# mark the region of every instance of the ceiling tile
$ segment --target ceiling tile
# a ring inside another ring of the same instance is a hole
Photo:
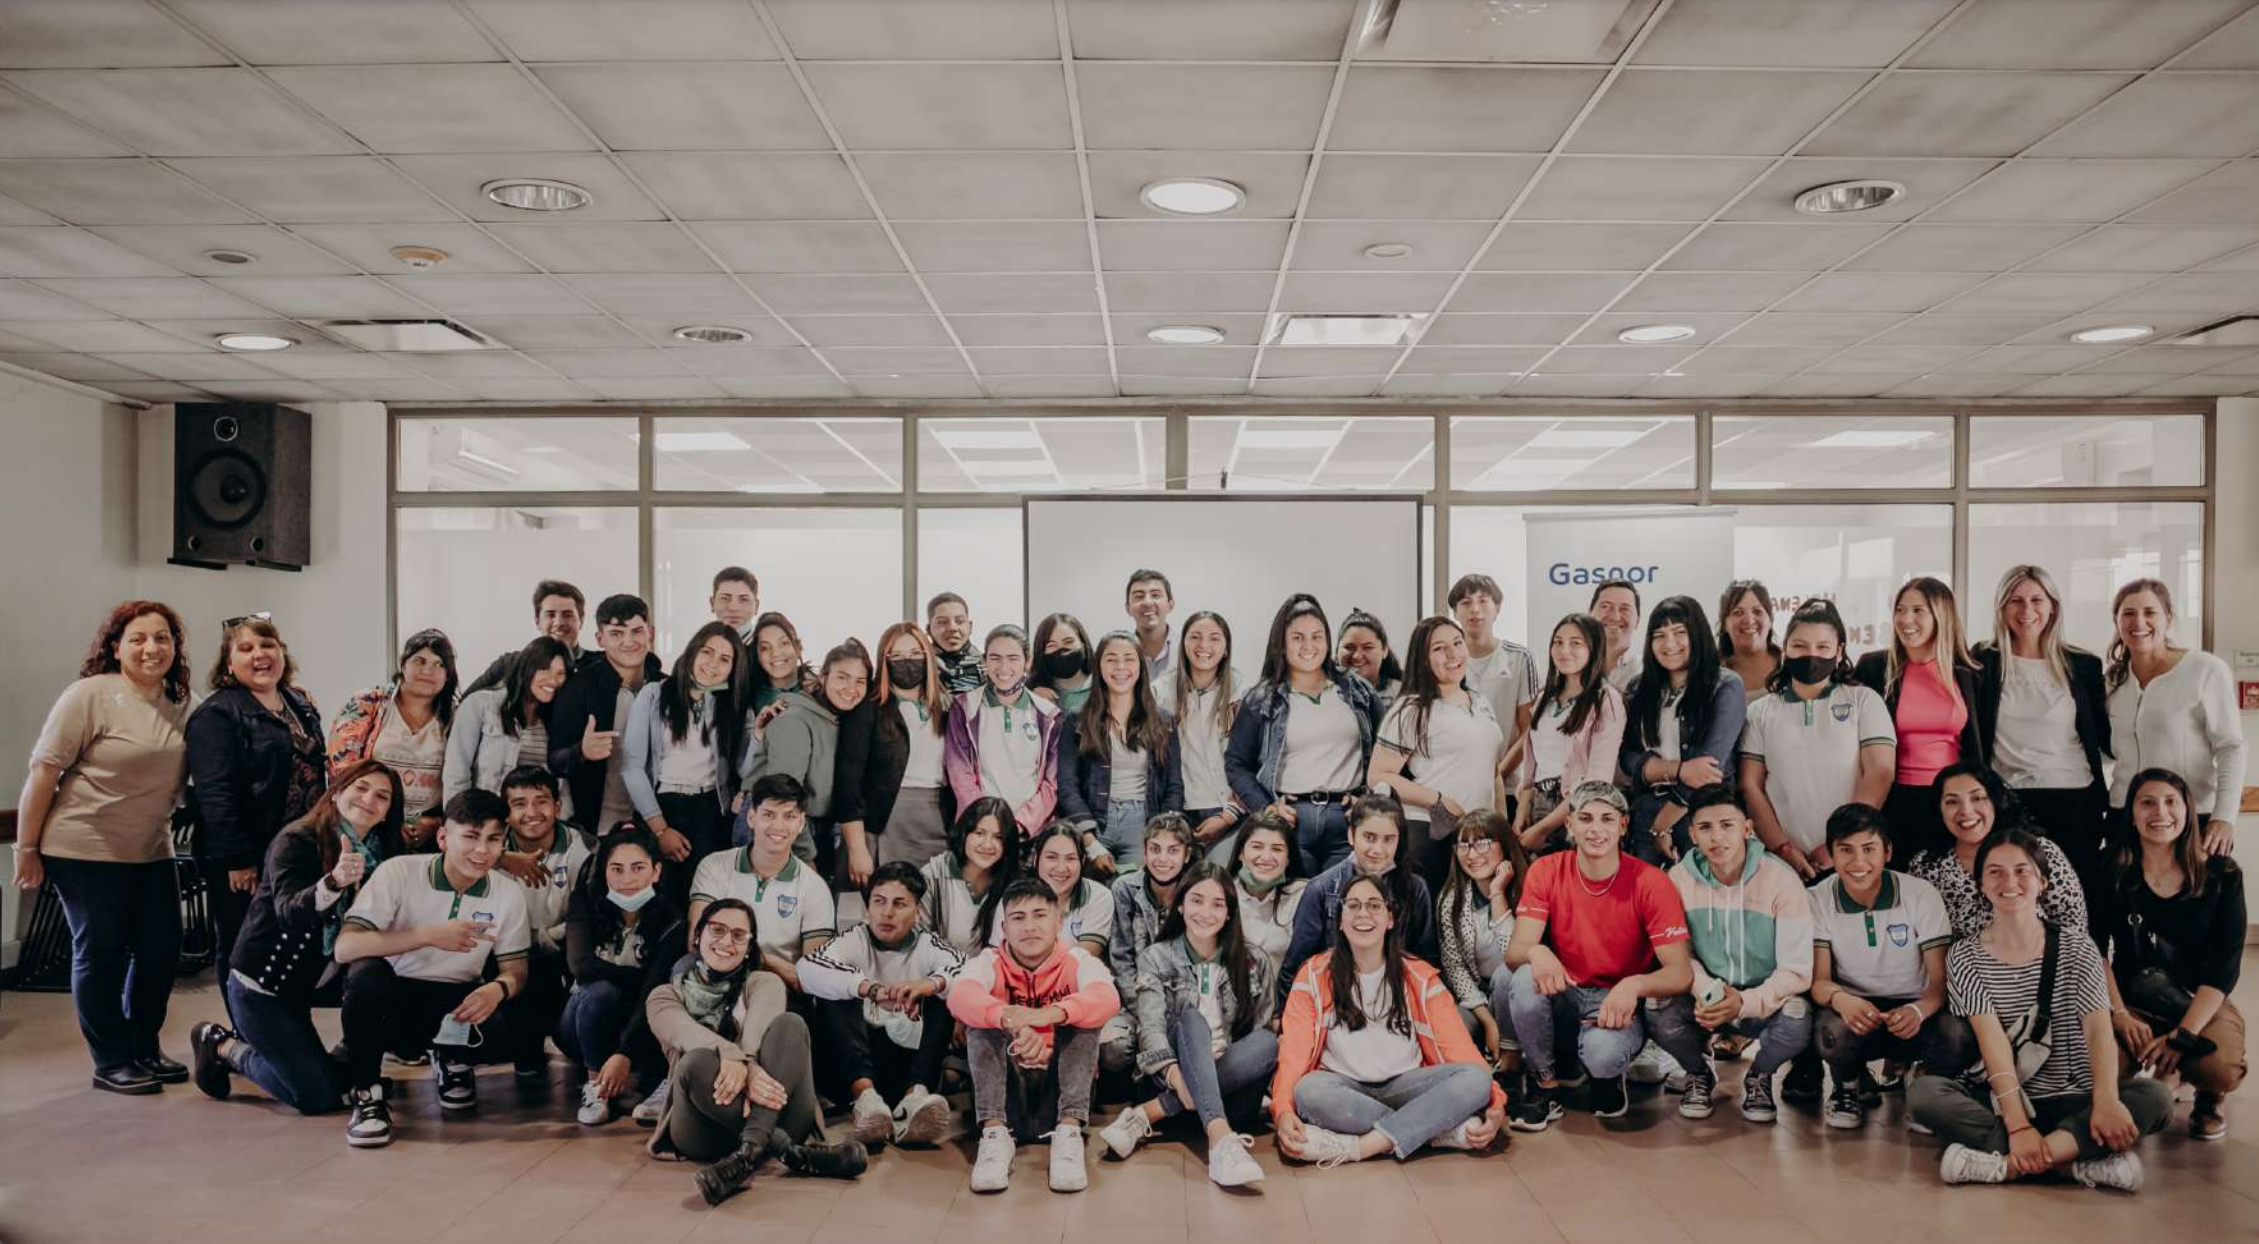
[[[1886,224],[1844,223],[1720,223],[1709,225],[1661,264],[1665,269],[1685,271],[1742,271],[1811,270],[1831,267],[1879,239],[1893,226]]]
[[[575,151],[593,146],[577,126],[514,68],[501,65],[390,65],[279,68],[268,71],[275,81],[375,150],[393,153]]]
[[[1900,374],[1941,370],[1957,363],[1971,354],[1971,347],[1966,345],[1895,346],[1869,345],[1850,348],[1817,365],[1813,370],[1821,374],[1868,373]]]
[[[1333,60],[1342,55],[1360,0],[1237,0],[1231,5],[1218,5],[1209,0],[1069,0],[1068,15],[1074,55],[1080,60]]]
[[[951,344],[948,332],[942,320],[930,314],[881,316],[796,316],[789,319],[792,327],[818,348],[838,346],[918,346]]]
[[[1373,383],[1394,364],[1402,351],[1395,347],[1270,346],[1260,353],[1258,379],[1314,377],[1370,376]]]
[[[196,158],[170,162],[172,167],[267,218],[282,223],[444,221],[456,219],[452,211],[380,160],[372,157]]]
[[[297,318],[421,317],[430,314],[428,309],[380,279],[361,276],[341,277],[214,277],[208,283],[281,315]],[[166,312],[175,315],[227,314],[227,310],[209,311]]]
[[[971,376],[932,375],[864,376],[846,376],[847,382],[857,395],[873,398],[913,397],[948,398],[972,398],[984,396],[981,386]]]
[[[1635,313],[1611,313],[1598,316],[1571,337],[1566,344],[1585,345],[1617,344],[1617,334],[1625,329],[1657,323],[1654,315]],[[1748,318],[1740,313],[1674,315],[1668,322],[1695,329],[1697,335],[1680,348],[1692,348],[1713,341]]]
[[[188,385],[164,381],[110,381],[101,385],[102,390],[123,397],[154,403],[193,402],[215,400],[213,395]]]
[[[2245,249],[2203,265],[2204,271],[2221,271],[2250,272],[2259,271],[2259,249]],[[2191,233],[2200,232],[2191,229]]]
[[[1517,220],[1557,220],[1575,222],[1602,220],[1705,220],[1720,210],[1768,166],[1762,159],[1641,159],[1618,157],[1562,157],[1549,167],[1517,211]]]
[[[2054,156],[2240,156],[2259,146],[2259,77],[2248,73],[2170,73],[2144,78],[2116,94],[2091,113],[2035,146],[2035,154]]]
[[[2181,69],[2259,69],[2259,7],[2248,11],[2199,43],[2177,61],[2175,67]]]
[[[2041,315],[2007,316],[1986,316],[1927,314],[1913,317],[1875,339],[1874,344],[1953,344],[1988,345],[2011,341],[2052,322],[2052,317]]]
[[[691,273],[715,271],[714,261],[681,227],[666,223],[541,223],[490,225],[493,235],[540,267],[558,273]]]
[[[917,314],[931,310],[915,281],[907,275],[763,274],[746,278],[747,284],[780,315],[819,314]]]
[[[2259,229],[2186,226],[2174,228],[2112,225],[2089,233],[2031,263],[2033,270],[2174,272],[2196,266],[2259,241]]]
[[[1162,273],[1150,274],[1107,273],[1103,278],[1110,311],[1121,312],[1149,311],[1199,313],[1268,311],[1276,279],[1273,275],[1257,273],[1187,274]]]
[[[513,349],[546,348],[576,349],[638,346],[648,344],[629,327],[612,318],[594,314],[572,314],[578,307],[577,301],[559,300],[539,313],[524,316],[476,315],[463,317],[470,327]]]
[[[805,376],[785,377],[718,377],[711,380],[731,397],[748,399],[793,398],[846,398],[854,396],[853,390],[827,372]]]
[[[969,347],[1020,347],[1099,346],[1105,344],[1104,319],[1094,315],[975,315],[953,315],[949,321],[962,342]]]
[[[592,378],[581,382],[601,397],[621,401],[701,400],[729,396],[713,381],[694,377],[625,377],[621,378]]]
[[[1434,317],[1420,339],[1423,346],[1470,345],[1552,345],[1560,343],[1579,331],[1589,318],[1587,313],[1561,314],[1475,314],[1451,312]]]
[[[82,319],[103,319],[110,313],[63,297],[24,280],[0,279],[0,321]],[[5,232],[0,232],[0,270],[13,270],[16,255],[11,252]]]
[[[140,319],[157,319],[262,314],[261,308],[203,280],[181,277],[159,277],[140,279],[54,279],[40,282],[49,290],[114,313]]]
[[[1252,371],[1257,351],[1254,346],[1236,346],[1176,347],[1142,345],[1118,347],[1115,353],[1121,375],[1235,378],[1245,380]]]
[[[20,277],[99,277],[166,276],[175,270],[92,234],[58,226],[0,227],[0,273]]]
[[[573,224],[593,220],[658,220],[665,215],[612,161],[602,155],[566,153],[514,153],[510,154],[400,156],[393,161],[400,170],[473,220],[521,223],[547,223],[547,214],[506,207],[487,198],[481,187],[497,179],[540,178],[565,181],[589,191],[592,202],[568,214]]]
[[[2149,278],[2137,275],[2088,275],[2021,273],[2004,275],[1940,305],[1954,314],[2071,314],[2144,283]]]
[[[1917,312],[1970,288],[1984,278],[1979,274],[1932,272],[1894,273],[1857,272],[1826,273],[1780,303],[1780,311],[1829,311],[1851,309],[1862,311]]]
[[[613,150],[791,149],[830,150],[833,145],[786,67],[776,62],[552,65],[536,70],[538,78]]]
[[[1645,372],[1637,375],[1614,376],[1592,375],[1527,375],[1511,382],[1504,394],[1511,397],[1626,397],[1652,379]]]
[[[2014,345],[1988,350],[1958,364],[1957,370],[1967,373],[1985,374],[2052,375],[2081,368],[2096,362],[2108,353],[2107,348],[2077,344],[2054,344],[2050,345]]]
[[[1051,376],[1100,375],[1110,374],[1109,352],[1103,348],[1004,348],[969,348],[975,370],[985,378],[1009,375],[1047,375]]]
[[[417,376],[401,376],[364,379],[338,379],[323,381],[324,385],[349,399],[382,401],[394,403],[424,401],[457,402],[469,396],[464,389],[439,381]]]
[[[1879,67],[1887,64],[1955,6],[1956,0],[1897,0],[1881,5],[1862,0],[1732,0],[1726,3],[1684,4],[1672,8],[1652,30],[1634,60],[1639,64],[1774,67]]]
[[[1497,375],[1524,372],[1534,368],[1548,353],[1548,347],[1527,346],[1522,347],[1435,346],[1423,344],[1411,350],[1398,369],[1398,374],[1486,374]]]
[[[1232,215],[1238,218],[1291,218],[1295,213],[1310,164],[1309,156],[1298,154],[1242,152],[1206,152],[1195,155],[1161,151],[1109,151],[1089,153],[1088,162],[1092,199],[1097,217],[1164,219],[1167,215],[1144,205],[1138,196],[1145,185],[1167,177],[1200,176],[1228,181],[1243,189],[1247,202]],[[1021,211],[990,212],[999,217],[1049,215]],[[1074,209],[1070,215],[1081,215],[1079,194]]]
[[[768,60],[778,55],[752,6],[713,0],[570,0],[569,10],[561,13],[556,0],[465,0],[469,8],[524,61]]]
[[[59,112],[14,91],[0,90],[0,158],[121,156],[131,154],[131,150],[66,117]]]
[[[1251,395],[1271,397],[1363,397],[1374,393],[1382,378],[1379,373],[1361,377],[1299,377],[1258,379],[1248,388]]]
[[[1469,275],[1453,297],[1448,308],[1451,312],[1539,312],[1598,311],[1637,278],[1632,273],[1510,273]]]
[[[1833,375],[1809,374],[1788,377],[1766,386],[1761,395],[1767,397],[1860,397],[1871,396],[1912,378],[1905,376],[1892,377],[1876,375]]]
[[[2133,348],[2101,359],[2087,369],[2089,373],[2124,373],[2162,375],[2189,374],[2206,371],[2247,371],[2256,369],[2250,365],[2259,361],[2259,350],[2243,346],[2173,346],[2159,345]]]
[[[1921,67],[2009,69],[2150,69],[2228,19],[2248,0],[2177,0],[2164,4],[2140,0],[1990,0],[1961,15],[1908,63]]]
[[[169,352],[153,353],[116,352],[104,355],[111,361],[123,366],[163,376],[166,380],[197,382],[218,380],[253,381],[272,379],[278,374],[264,364],[272,359],[257,361],[241,355],[205,351],[190,353]]]
[[[899,273],[904,268],[884,230],[874,222],[722,222],[693,225],[689,228],[720,257],[725,268],[736,272]],[[699,270],[712,266],[701,259],[700,265]]]
[[[2199,273],[2167,276],[2143,288],[2110,298],[2101,309],[2112,310],[2236,314],[2259,307],[2259,281],[2244,273]]]
[[[1095,276],[1086,274],[953,275],[945,274],[924,278],[941,312],[952,316],[969,313],[1062,313],[1095,314],[1098,310]]]
[[[2048,396],[2067,396],[2090,397],[2119,396],[2137,392],[2169,378],[2164,376],[2111,375],[2088,373],[2079,375],[2044,378],[2014,391],[2017,396],[2043,397]]]
[[[881,211],[892,219],[1079,219],[1085,215],[1081,183],[1074,155],[1066,152],[969,152],[955,153],[891,152],[856,155],[856,163]],[[1098,160],[1092,159],[1092,181],[1098,180]],[[1136,187],[1130,188],[1130,200],[1135,201]]]
[[[833,154],[712,153],[635,152],[618,158],[680,218],[688,220],[775,219],[817,220],[870,218],[872,212],[843,159]]]
[[[229,58],[156,9],[139,4],[90,4],[82,0],[13,0],[0,7],[0,67],[95,67],[220,65]]]
[[[157,378],[149,374],[98,356],[70,353],[0,354],[0,361],[62,379],[85,383],[118,380],[145,380]]]
[[[2211,170],[2215,162],[2203,160],[2026,160],[2007,164],[1925,218],[1929,220],[2066,221],[2107,221]]]
[[[198,385],[214,394],[226,399],[248,401],[309,402],[340,400],[341,396],[336,390],[307,382],[278,379],[274,381],[217,381]]]
[[[1055,64],[875,64],[819,63],[803,66],[817,100],[849,149],[1060,149],[1073,147],[1062,72]]]
[[[685,370],[673,351],[646,348],[572,351],[527,351],[528,357],[574,379],[584,381],[594,378],[635,377],[676,377],[684,375]]]
[[[150,318],[145,321],[149,327],[159,329],[205,349],[214,348],[218,336],[245,333],[290,337],[297,341],[295,352],[339,352],[353,349],[301,324],[260,313],[219,318]]]
[[[0,197],[0,225],[46,225],[61,223],[53,217],[10,199]]]
[[[1426,313],[1435,309],[1450,289],[1454,278],[1451,274],[1370,274],[1290,273],[1279,294],[1278,306],[1281,311],[1329,313]],[[1475,278],[1494,281],[1502,278]]]
[[[1869,75],[1851,72],[1630,69],[1615,81],[1570,141],[1571,151],[1604,153],[1777,155],[1785,152],[1863,84]]]
[[[160,156],[276,155],[343,153],[357,150],[350,140],[247,70],[229,68],[54,70],[8,74],[9,81],[144,153]]]
[[[1752,317],[1726,339],[1726,343],[1738,347],[1777,346],[1844,346],[1865,340],[1900,323],[1904,317],[1895,313],[1870,312],[1804,313],[1771,312]]]
[[[392,249],[405,244],[439,249],[448,255],[443,270],[449,274],[528,272],[532,267],[475,225],[434,222],[391,224],[303,224],[292,227],[288,232],[342,257],[366,271],[379,275],[418,272],[391,254]]]
[[[1614,223],[1610,224],[1511,223],[1504,226],[1475,266],[1487,270],[1539,271],[1556,270],[1635,271],[1645,269],[1688,234],[1685,224]]]
[[[1177,325],[1187,322],[1184,316],[1146,313],[1126,313],[1115,309],[1108,318],[1113,328],[1113,340],[1120,345],[1145,346],[1149,344],[1148,331],[1157,327]],[[1239,314],[1210,316],[1192,321],[1224,332],[1224,345],[1252,345],[1260,340],[1264,318],[1261,314]]]
[[[1985,397],[2005,394],[2028,382],[2020,377],[1976,375],[1947,372],[1940,372],[1911,379],[1889,390],[1888,395],[1897,396]]]
[[[1381,396],[1488,397],[1499,395],[1506,384],[1518,377],[1508,374],[1481,375],[1477,374],[1456,375],[1400,372],[1383,383]]]
[[[1116,395],[1117,389],[1111,376],[984,375],[984,382],[991,395],[1001,398],[1076,397],[1110,397]]]
[[[766,5],[794,56],[805,61],[844,60],[975,60],[1056,59],[1059,53],[1052,7],[1047,0],[859,0],[844,5],[833,0],[769,0]]]
[[[2078,235],[2083,229],[2076,225],[1977,225],[1916,223],[1903,226],[1899,231],[1845,265],[1848,269],[1870,271],[1935,272],[1996,272],[2011,268]]]
[[[174,11],[254,65],[302,65],[336,63],[395,64],[443,62],[492,62],[502,58],[476,28],[443,0],[390,0],[375,6],[360,0],[292,0],[284,5],[262,0],[169,0]]]
[[[2248,395],[2259,393],[2259,374],[2242,374],[2214,373],[2168,379],[2139,391],[2145,395],[2174,396],[2219,396]]]
[[[222,225],[131,226],[95,228],[91,232],[192,275],[242,274],[248,266],[223,263],[204,257],[208,250],[236,250],[257,257],[253,267],[262,274],[293,275],[345,274],[355,270],[349,265],[281,229],[263,225]]]
[[[498,351],[427,354],[391,354],[381,355],[412,366],[421,373],[454,381],[460,380],[483,384],[489,379],[504,378],[542,379],[558,384],[554,372],[522,353]]]
[[[1733,398],[1746,397],[1773,380],[1771,375],[1692,375],[1673,373],[1655,377],[1637,391],[1636,396],[1647,398],[1713,397]]]
[[[1763,347],[1720,344],[1697,352],[1675,363],[1670,369],[1692,375],[1789,375],[1803,370],[1834,354],[1838,346]]]
[[[1541,162],[1536,156],[1359,154],[1327,152],[1322,159],[1305,214],[1305,218],[1384,220],[1429,219],[1495,220],[1503,214]]]
[[[1611,345],[1562,347],[1547,357],[1541,367],[1544,375],[1572,375],[1593,374],[1626,375],[1664,372],[1691,352],[1685,344],[1660,346]]]
[[[404,292],[450,314],[468,316],[494,315],[557,316],[585,316],[592,309],[552,278],[538,275],[480,274],[443,275],[433,273],[394,278],[393,283]]]
[[[1099,62],[1076,66],[1076,88],[1083,120],[1085,145],[1092,149],[1295,150],[1314,146],[1335,71],[1326,66],[1170,64]],[[1346,149],[1366,145],[1343,138],[1343,118],[1350,108],[1346,97],[1333,126],[1328,145]],[[1071,146],[1071,137],[1062,142],[1045,142],[1045,146]]]
[[[291,351],[282,351],[261,359],[259,365],[280,374],[300,379],[319,381],[405,377],[411,374],[402,365],[383,355],[360,352],[338,352],[297,355]]]
[[[748,378],[763,376],[830,375],[822,360],[814,350],[795,345],[787,347],[759,347],[748,345],[696,345],[669,350],[690,371],[709,378],[727,377]]]
[[[1250,387],[1244,377],[1201,377],[1137,376],[1124,373],[1119,383],[1123,396],[1237,396],[1247,394]]]
[[[1283,256],[1290,225],[1282,221],[1107,220],[1097,223],[1101,262],[1108,271],[1276,271]],[[1305,238],[1313,226],[1304,226]]]
[[[1330,150],[1544,152],[1550,150],[1587,100],[1603,75],[1598,70],[1477,66],[1418,66],[1360,63],[1352,66],[1326,142]]]
[[[1304,222],[1296,238],[1291,266],[1298,270],[1368,271],[1459,271],[1468,266],[1494,227],[1488,223],[1370,222]],[[1412,247],[1410,254],[1393,257],[1369,257],[1363,253],[1369,246],[1398,243]]]
[[[148,225],[241,223],[255,220],[253,216],[173,174],[154,162],[129,159],[0,160],[0,192],[76,225],[144,224]]]
[[[2243,161],[2225,166],[2133,213],[2130,219],[2149,222],[2234,223],[2259,224],[2259,161]]]
[[[919,272],[1020,272],[1087,271],[1091,268],[1091,244],[1085,224],[1064,222],[919,222],[894,223],[894,232]]]
[[[121,352],[162,353],[202,352],[211,348],[142,324],[113,320],[63,320],[59,321],[11,321],[8,333],[32,341],[30,349],[104,353]]]
[[[1860,222],[1905,220],[1938,206],[1944,199],[2000,163],[1991,159],[1860,159],[1801,157],[1789,159],[1724,214],[1728,220],[1810,221],[1811,217],[1795,210],[1794,199],[1804,191],[1839,181],[1874,178],[1894,181],[1906,186],[1906,193],[1894,202],[1858,213]]]
[[[1758,311],[1791,292],[1811,276],[1807,273],[1747,273],[1743,274],[1657,273],[1640,280],[1613,309],[1619,311]]]
[[[1943,156],[2010,156],[2020,151],[2124,85],[2130,79],[2116,74],[1924,72],[1898,72],[1887,78],[1802,148],[1811,155]]]

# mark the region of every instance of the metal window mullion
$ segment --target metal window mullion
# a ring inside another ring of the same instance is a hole
[[[651,603],[655,594],[655,526],[654,503],[655,451],[655,416],[647,411],[638,416],[637,464],[638,485],[634,500],[637,517],[638,594],[655,613],[659,606]]]
[[[918,415],[906,412],[901,419],[902,454],[902,489],[900,496],[902,543],[902,616],[906,619],[918,619],[919,566],[920,548],[918,524]]]
[[[385,569],[385,649],[378,656],[378,668],[384,668],[382,662],[387,655],[397,651],[399,642],[397,613],[399,588],[397,547],[399,452],[399,416],[388,409],[386,458]]]
[[[1433,509],[1432,534],[1433,548],[1433,571],[1428,589],[1431,594],[1430,609],[1438,614],[1447,612],[1445,605],[1451,581],[1450,565],[1451,495],[1451,414],[1444,411],[1434,413],[1432,469],[1433,475],[1428,493]]]
[[[1164,418],[1165,449],[1164,456],[1164,490],[1185,491],[1189,489],[1189,416],[1180,408],[1172,408]]]
[[[1970,579],[1970,502],[1969,497],[1970,417],[1966,411],[1956,411],[1953,416],[1952,481],[1954,494],[1953,513],[1951,579],[1964,601],[1975,603],[1975,591]],[[1965,604],[1963,611],[1965,617],[1970,606]]]

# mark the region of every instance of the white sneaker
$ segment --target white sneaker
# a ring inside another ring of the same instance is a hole
[[[1958,1143],[1947,1145],[1940,1160],[1940,1176],[1946,1184],[1997,1184],[2007,1182],[2008,1164],[2006,1155],[1972,1148]]]
[[[661,1080],[658,1087],[632,1110],[632,1117],[635,1123],[644,1127],[655,1127],[666,1117],[670,1095],[671,1081]]]
[[[1630,1082],[1642,1084],[1658,1084],[1666,1081],[1668,1069],[1677,1065],[1655,1043],[1647,1042],[1625,1072]]]
[[[1100,1132],[1099,1139],[1116,1157],[1125,1159],[1131,1156],[1138,1144],[1152,1132],[1153,1126],[1142,1106],[1133,1105],[1121,1111],[1108,1126]]]
[[[1467,1132],[1472,1119],[1461,1121],[1449,1130],[1433,1138],[1429,1143],[1432,1148],[1471,1151],[1475,1148],[1468,1138]]]
[[[1348,1136],[1306,1123],[1304,1127],[1304,1160],[1311,1162],[1320,1169],[1329,1169],[1342,1164],[1359,1160],[1356,1141]]]
[[[938,1143],[947,1132],[950,1122],[950,1109],[945,1097],[926,1091],[923,1086],[913,1086],[906,1093],[894,1113],[893,1141],[898,1145],[929,1146]]]
[[[867,1088],[857,1096],[851,1107],[853,1137],[867,1146],[874,1146],[882,1143],[891,1137],[893,1130],[893,1111],[874,1088]]]
[[[602,1092],[595,1080],[584,1081],[580,1095],[580,1102],[576,1115],[577,1122],[585,1126],[600,1126],[610,1121],[613,1116],[610,1101]]]
[[[1250,1137],[1234,1133],[1210,1145],[1208,1161],[1208,1173],[1212,1182],[1222,1187],[1239,1187],[1260,1182],[1265,1178],[1264,1172],[1249,1151]],[[1137,1114],[1142,1118],[1142,1111],[1137,1109]]]
[[[969,1190],[978,1193],[1001,1192],[1008,1186],[1012,1162],[1017,1145],[1009,1128],[1002,1126],[988,1126],[982,1131],[968,1183]]]
[[[2070,1172],[2081,1183],[2089,1187],[2115,1189],[2130,1193],[2139,1191],[2146,1177],[2144,1167],[2138,1155],[2130,1150],[2108,1154],[2098,1158],[2074,1161]]]
[[[1061,1125],[1050,1134],[1049,1186],[1053,1192],[1079,1192],[1088,1187],[1084,1137],[1080,1125]]]

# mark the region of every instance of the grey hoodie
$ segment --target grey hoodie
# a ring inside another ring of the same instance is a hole
[[[808,818],[813,821],[828,819],[831,813],[838,728],[837,715],[827,702],[804,691],[791,691],[779,698],[784,707],[768,725],[754,757],[747,785],[770,773],[787,774],[801,781],[809,791]]]

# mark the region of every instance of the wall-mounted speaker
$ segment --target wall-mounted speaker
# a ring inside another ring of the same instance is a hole
[[[175,406],[174,545],[171,563],[215,569],[244,564],[296,572],[310,561],[311,422],[305,411],[270,403],[183,403]]]

